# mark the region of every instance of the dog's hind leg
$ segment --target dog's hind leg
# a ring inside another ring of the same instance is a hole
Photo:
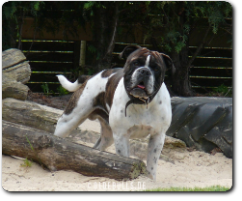
[[[97,142],[96,143],[93,148],[101,151],[105,151],[105,149],[113,144],[113,140],[112,131],[109,125],[102,125],[102,123],[101,122],[99,123],[103,126],[101,126],[101,135]]]
[[[67,86],[71,90],[77,90],[73,94],[69,101],[67,106],[65,109],[64,113],[58,121],[54,135],[64,137],[69,135],[71,131],[77,127],[80,124],[87,118],[88,118],[91,113],[99,107],[102,102],[100,99],[104,97],[106,84],[109,78],[105,77],[102,77],[102,73],[100,73],[87,80],[79,86],[78,83],[71,84],[66,78],[62,77]]]
[[[60,117],[57,123],[56,128],[54,134],[55,135],[61,137],[65,137],[69,136],[69,134],[83,122],[85,121],[88,116],[91,112],[91,110],[86,110],[86,108],[84,108],[82,114],[80,111],[79,113],[74,111],[73,113],[69,114],[68,115],[64,114]]]
[[[101,127],[101,135],[97,142],[96,143],[93,148],[98,150],[103,151],[113,143],[113,137],[111,127],[109,126],[108,119],[108,115],[104,111],[100,109],[96,109],[90,114],[89,119],[91,120],[98,119],[100,123]]]
[[[86,82],[75,92],[74,92],[68,103],[67,107],[65,109],[64,113],[59,119],[57,123],[54,135],[61,137],[65,137],[69,135],[73,129],[74,129],[86,119],[94,109],[91,101],[92,97],[89,98],[84,91],[84,87],[85,89]]]

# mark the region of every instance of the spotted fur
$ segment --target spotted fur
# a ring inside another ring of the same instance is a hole
[[[78,82],[72,83],[61,77],[60,81],[63,86],[67,86],[67,90],[77,88],[70,100],[63,114],[58,121],[54,135],[65,137],[87,118],[93,120],[98,119],[101,126],[101,136],[93,148],[103,151],[114,142],[117,154],[124,156],[129,157],[129,138],[142,138],[151,135],[148,146],[147,165],[147,169],[153,179],[156,179],[156,170],[157,164],[165,139],[165,134],[169,127],[171,122],[171,107],[170,96],[164,82],[165,73],[167,66],[167,60],[171,59],[166,55],[137,46],[127,46],[120,55],[126,62],[124,68],[104,70],[87,80],[81,86]]]

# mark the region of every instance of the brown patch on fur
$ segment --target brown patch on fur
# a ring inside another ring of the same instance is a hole
[[[106,88],[105,101],[110,107],[111,108],[113,101],[114,94],[118,84],[121,78],[123,77],[124,73],[123,69],[119,69],[119,71],[109,79],[106,85]]]
[[[69,114],[70,114],[77,105],[77,103],[86,85],[88,80],[86,80],[80,87],[78,90],[74,92],[69,101],[64,111],[64,114],[68,115]]]
[[[101,75],[102,78],[108,77],[113,73],[117,72],[117,71],[121,69],[108,69],[104,71],[103,71]]]
[[[87,80],[91,78],[91,76],[87,75],[80,75],[78,78],[78,82],[79,84],[83,83]]]
[[[107,113],[103,110],[99,108],[96,109],[90,114],[88,118],[91,120],[93,120],[97,119],[101,117],[103,119],[108,123],[109,121],[109,117]]]
[[[161,56],[160,57],[160,53],[156,51],[152,51],[146,48],[141,48],[139,49],[137,50],[139,51],[133,51],[135,52],[131,53],[129,58],[128,58],[124,68],[125,70],[123,71],[127,72],[129,71],[131,67],[130,63],[134,60],[138,59],[142,59],[143,60],[143,64],[145,64],[146,58],[149,55],[153,56],[157,62],[158,61],[161,65],[159,66],[163,66],[162,64],[164,63]]]
[[[105,92],[100,92],[102,93],[99,93],[93,101],[93,107],[100,107],[103,108],[108,114],[106,106],[105,102],[106,104],[105,99]]]

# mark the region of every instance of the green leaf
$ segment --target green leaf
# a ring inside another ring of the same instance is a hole
[[[182,42],[178,42],[176,46],[175,45],[175,50],[178,54],[180,52],[185,45],[186,44]]]
[[[90,53],[95,53],[97,50],[94,46],[90,45],[88,47],[88,51],[92,52]]]
[[[40,2],[35,2],[34,4],[34,8],[37,12],[39,10]]]
[[[95,4],[95,2],[94,1],[90,1],[84,4],[84,9],[88,10],[92,8]]]
[[[17,6],[14,5],[10,7],[5,5],[3,5],[3,14],[6,18],[7,19],[13,19],[15,17],[16,18],[16,16],[15,16],[14,15],[17,10]]]

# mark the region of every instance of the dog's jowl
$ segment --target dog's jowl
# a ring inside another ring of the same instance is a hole
[[[54,135],[64,137],[69,135],[71,131],[88,118],[92,120],[98,119],[101,125],[101,136],[93,148],[103,151],[114,142],[117,154],[124,156],[129,157],[129,139],[134,138],[143,138],[150,135],[147,158],[147,169],[154,180],[156,177],[156,169],[158,161],[165,139],[165,134],[170,125],[172,116],[170,96],[164,82],[165,73],[166,69],[172,66],[172,62],[169,56],[161,53],[136,46],[127,46],[119,56],[126,60],[125,64],[123,68],[104,70],[88,79],[82,85],[77,81],[74,83],[69,82],[64,76],[58,75],[59,80],[63,87],[70,91],[74,92],[63,114],[58,121]]]

